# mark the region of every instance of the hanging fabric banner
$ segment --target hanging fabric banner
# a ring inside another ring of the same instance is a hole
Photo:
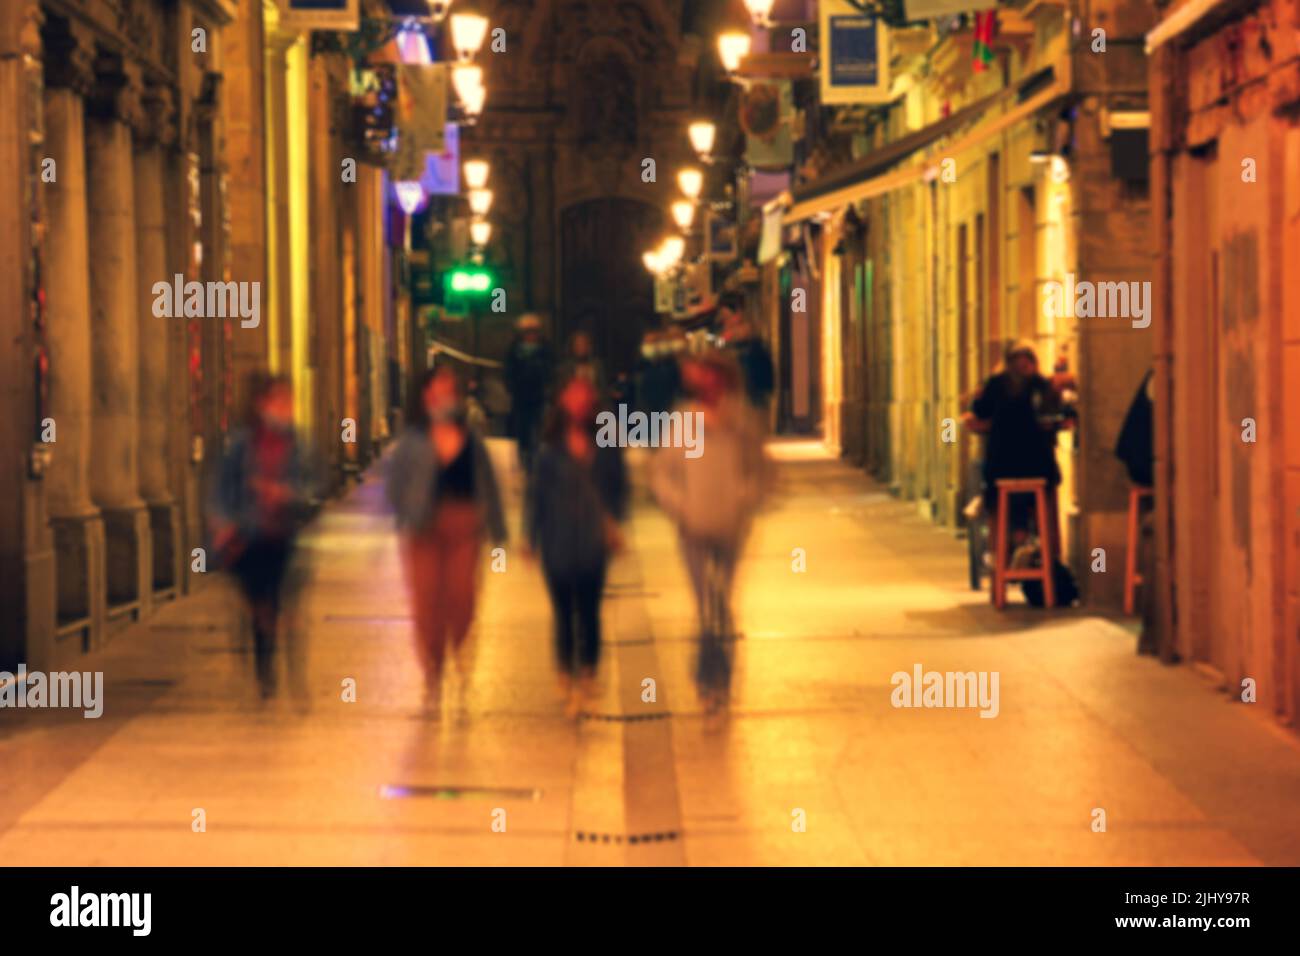
[[[398,92],[395,116],[398,133],[398,148],[390,169],[393,178],[399,180],[419,180],[425,171],[425,154],[430,152],[440,154],[446,150],[445,134],[447,107],[447,72],[444,64],[398,64]]]
[[[821,48],[819,69],[821,100],[822,104],[873,103],[889,102],[890,88],[888,28],[878,15],[866,13],[844,0],[819,0],[819,21]]]

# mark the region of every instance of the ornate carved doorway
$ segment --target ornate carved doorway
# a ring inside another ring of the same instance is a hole
[[[564,209],[561,218],[561,321],[559,331],[565,346],[570,335],[579,330],[587,331],[609,377],[633,369],[643,333],[654,322],[653,279],[642,264],[642,253],[657,243],[664,230],[663,212],[649,204],[627,199],[609,198],[586,201]]]

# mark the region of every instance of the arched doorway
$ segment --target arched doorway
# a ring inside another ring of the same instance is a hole
[[[581,202],[564,210],[561,217],[561,258],[562,320],[559,331],[564,340],[580,329],[588,332],[609,376],[633,369],[642,335],[655,318],[653,280],[642,262],[642,252],[656,244],[665,229],[663,213],[656,207],[639,201],[617,198],[605,198]]]

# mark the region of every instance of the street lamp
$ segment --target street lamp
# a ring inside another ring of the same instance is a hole
[[[671,214],[678,227],[685,233],[691,229],[695,213],[695,204],[691,201],[683,199],[674,202],[671,206]]]
[[[491,207],[493,199],[493,192],[486,189],[471,189],[468,194],[468,201],[472,214],[477,217],[486,216]]]
[[[770,14],[775,0],[744,0],[745,5],[756,27],[765,28],[771,26]]]
[[[483,44],[489,25],[487,18],[472,10],[459,10],[451,15],[450,20],[452,44],[459,59],[463,62],[471,61]]]
[[[483,71],[481,67],[475,65],[459,64],[452,69],[452,83],[458,97],[463,103],[468,101],[470,97],[474,95],[474,91],[483,87]]]
[[[462,106],[471,126],[481,113],[484,107],[486,96],[486,88],[481,85],[467,92],[469,95],[462,100]]]
[[[688,135],[693,148],[703,161],[707,162],[714,145],[716,136],[716,126],[712,121],[702,120],[691,123],[688,128]]]
[[[718,36],[718,45],[719,57],[726,72],[730,74],[735,73],[744,57],[749,54],[752,41],[751,36],[747,33],[739,31],[728,31]]]
[[[485,189],[490,173],[490,167],[487,161],[480,159],[472,159],[464,162],[463,170],[466,186],[472,190]]]
[[[679,263],[685,252],[685,240],[679,236],[669,236],[664,240],[659,248],[658,253],[660,260],[668,269]]]
[[[703,187],[703,174],[698,168],[689,167],[678,171],[678,184],[681,191],[687,198],[693,201],[698,200]]]
[[[395,181],[393,185],[399,205],[408,217],[418,211],[424,203],[426,195],[420,181]]]
[[[650,250],[643,253],[642,261],[648,271],[654,275],[658,275],[663,271],[663,267],[658,250]]]
[[[470,224],[470,237],[474,245],[479,246],[484,246],[489,242],[492,232],[492,227],[490,223],[485,220],[476,220]]]

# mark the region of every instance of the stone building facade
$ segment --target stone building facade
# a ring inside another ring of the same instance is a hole
[[[496,0],[487,11],[492,25],[505,31],[506,50],[479,54],[490,96],[482,119],[466,132],[463,154],[483,156],[492,163],[494,234],[489,255],[500,264],[510,309],[506,315],[488,318],[480,339],[485,354],[499,354],[506,348],[511,320],[525,309],[535,309],[550,318],[552,334],[561,342],[580,329],[591,333],[613,371],[632,367],[644,327],[655,319],[652,281],[641,261],[641,253],[656,244],[669,227],[667,208],[677,196],[676,170],[696,161],[686,135],[698,45],[683,35],[683,0],[634,0],[615,4],[584,0]],[[642,173],[646,159],[654,159],[655,179],[647,182]]]
[[[1255,4],[1174,3],[1148,37],[1152,110],[1153,243],[1158,252],[1155,359],[1156,487],[1156,564],[1148,626],[1157,631],[1164,655],[1194,662],[1209,673],[1233,700],[1242,698],[1249,680],[1256,701],[1293,727],[1300,713],[1300,415],[1300,166],[1300,7],[1288,0]]]
[[[807,224],[820,264],[810,290],[819,323],[820,417],[827,440],[944,525],[958,526],[962,506],[976,488],[971,469],[979,454],[978,438],[955,430],[972,392],[998,366],[1005,346],[1018,338],[1034,341],[1044,375],[1060,360],[1079,378],[1080,429],[1059,436],[1060,504],[1066,553],[1091,604],[1119,606],[1129,482],[1113,451],[1125,412],[1150,363],[1151,332],[1122,317],[1077,317],[1044,308],[1051,282],[1148,282],[1152,276],[1145,172],[1128,179],[1115,165],[1117,116],[1143,116],[1147,100],[1139,38],[1152,19],[1144,5],[1124,2],[1091,4],[1086,20],[1072,3],[1035,1],[1000,7],[995,69],[972,72],[970,30],[950,34],[936,44],[912,42],[907,29],[896,33],[895,72],[913,79],[871,134],[873,142],[861,159],[797,186],[784,222]],[[1107,573],[1090,573],[1096,548],[1107,553]],[[1105,52],[1093,49],[1096,29],[1106,32]]]
[[[7,509],[0,532],[0,670],[22,661],[34,668],[56,666],[101,645],[125,625],[202,583],[206,559],[206,502],[212,466],[241,417],[250,372],[290,375],[298,392],[298,418],[326,462],[324,490],[331,491],[374,456],[387,431],[387,357],[395,352],[388,314],[382,169],[362,165],[354,184],[340,177],[348,103],[347,71],[336,55],[311,56],[308,36],[282,34],[269,0],[12,0],[0,14],[0,148],[11,175],[1,190],[0,291],[4,329],[4,423],[0,427],[0,495]],[[180,304],[160,315],[155,284],[234,283],[258,301],[258,322],[225,308],[187,316]],[[356,422],[356,441],[343,440],[343,419]]]

